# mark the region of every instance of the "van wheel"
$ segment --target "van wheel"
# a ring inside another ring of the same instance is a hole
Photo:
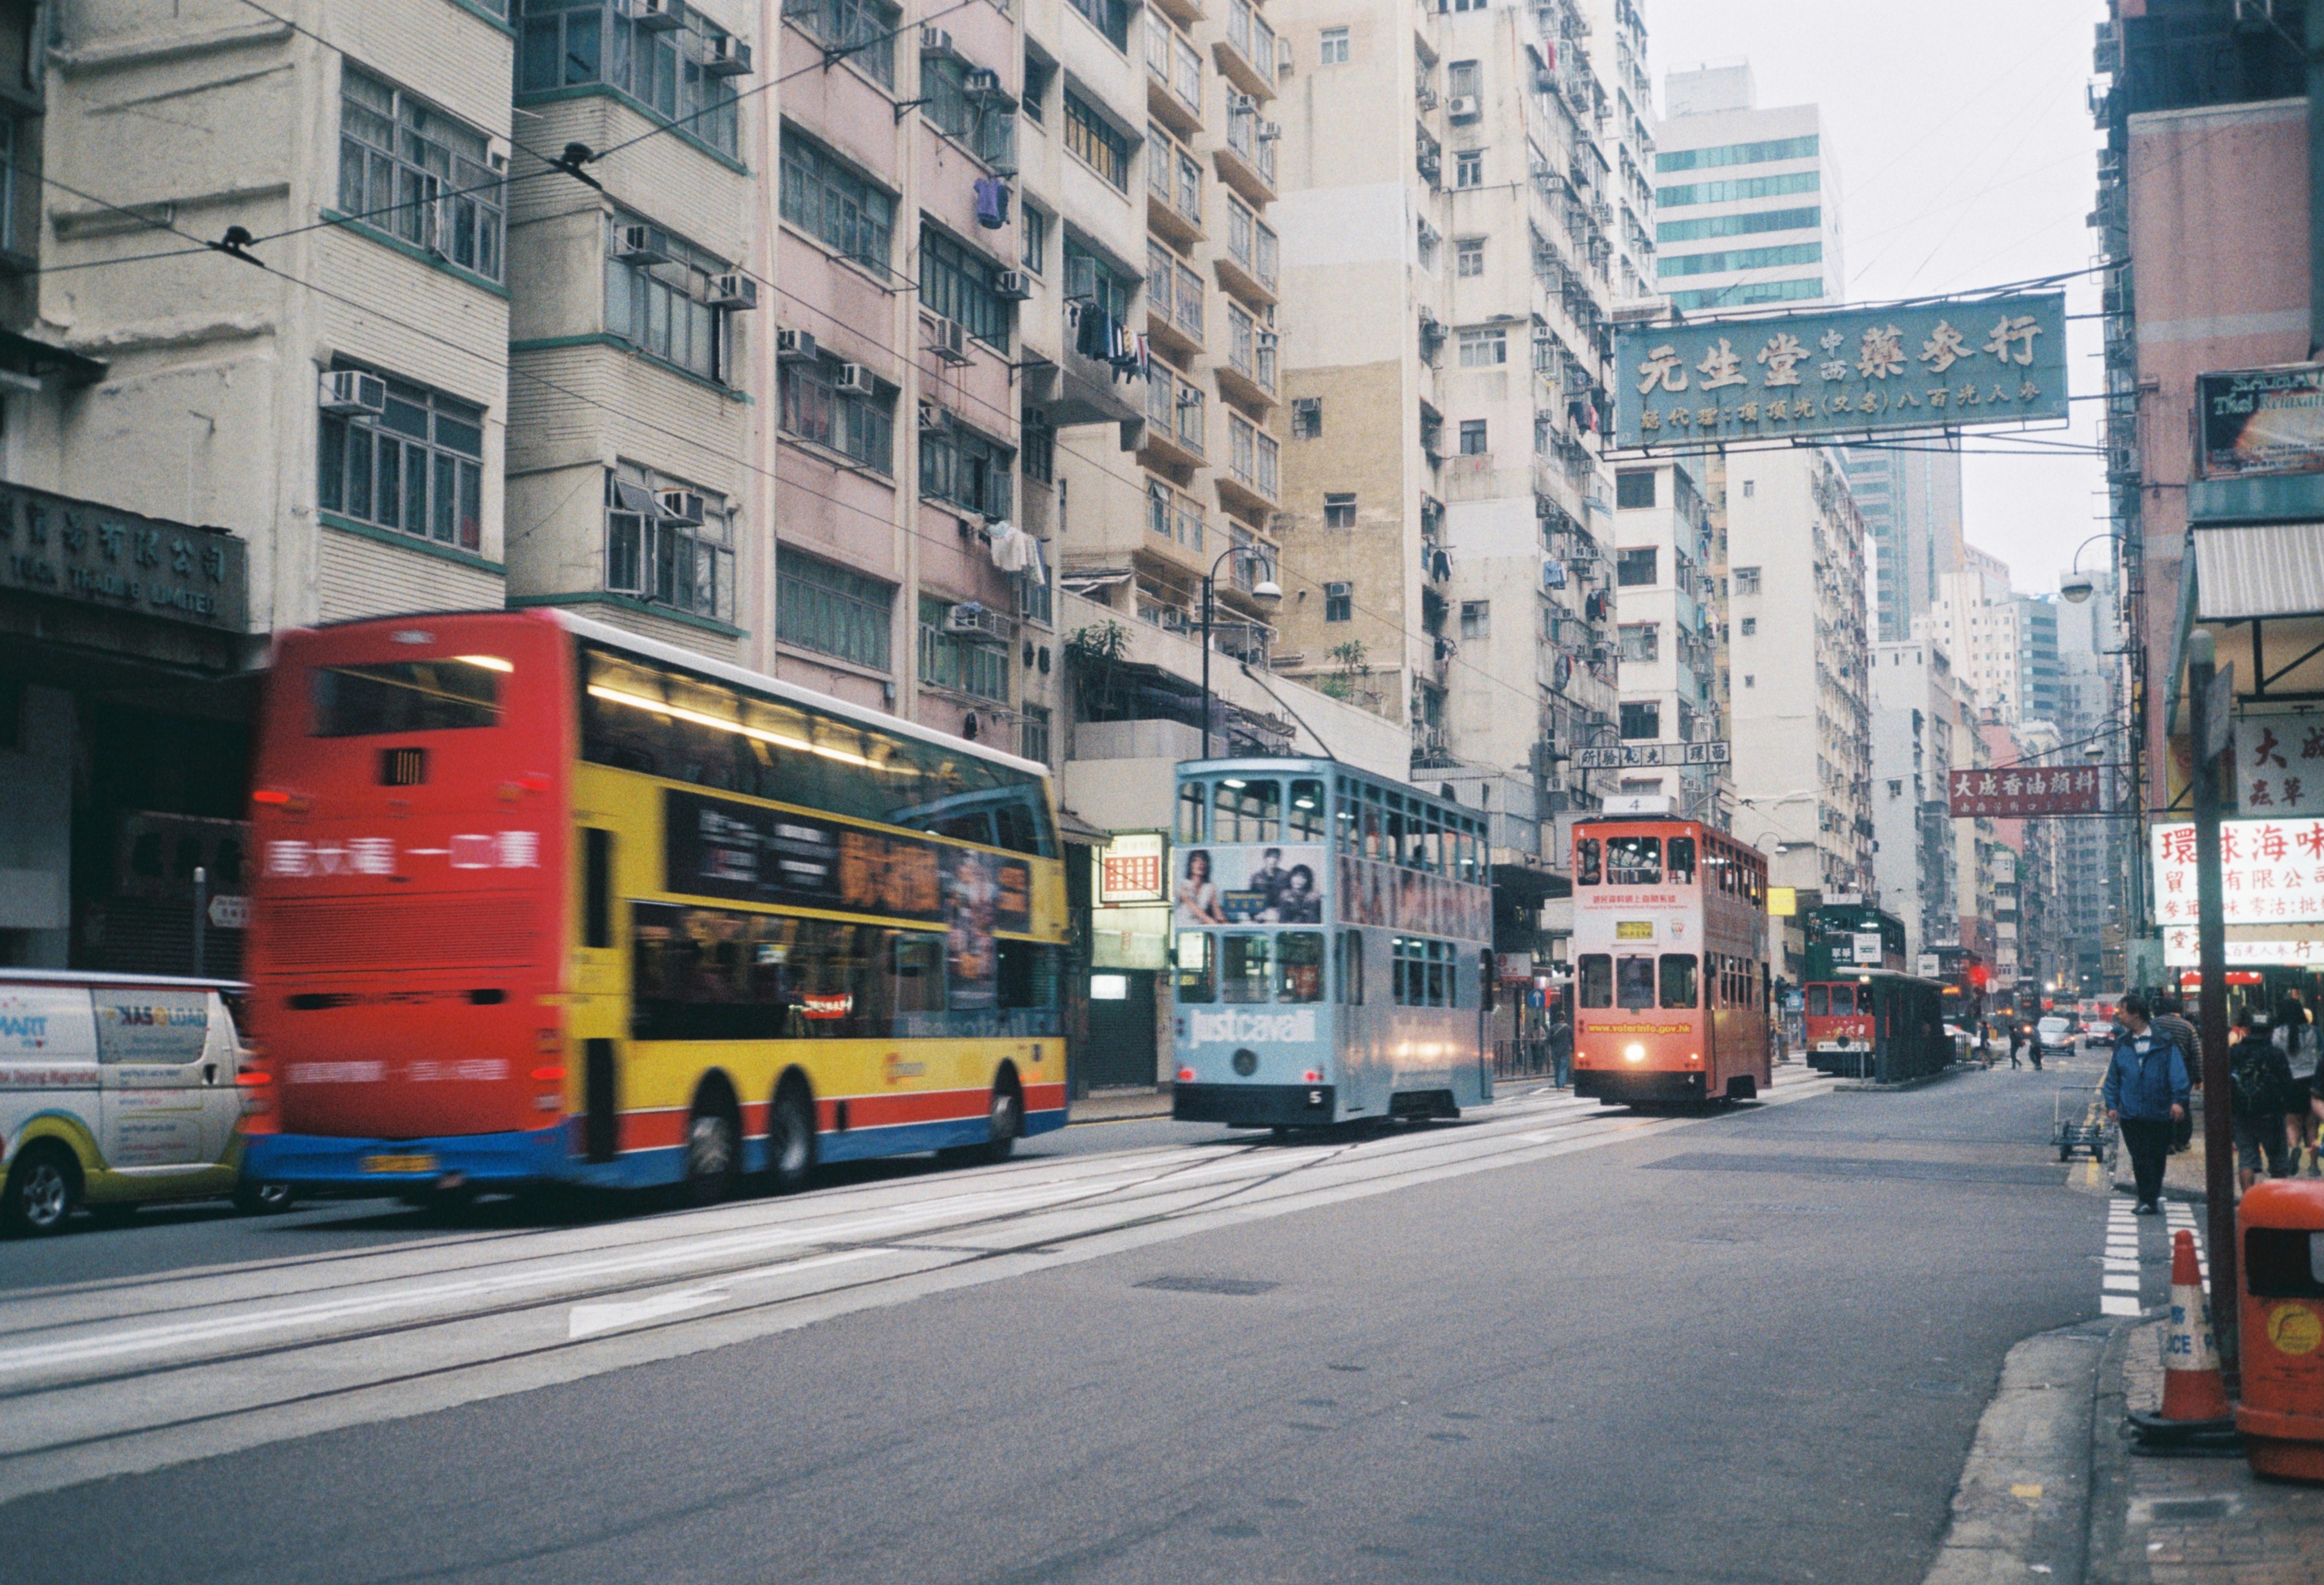
[[[0,1203],[0,1226],[14,1235],[44,1236],[61,1231],[78,1205],[82,1190],[78,1163],[69,1149],[52,1141],[40,1141],[23,1148],[6,1180],[4,1203]]]
[[[807,1186],[816,1165],[816,1131],[811,1102],[804,1084],[793,1076],[779,1087],[770,1112],[769,1145],[769,1178],[775,1191],[788,1194]]]
[[[295,1191],[289,1184],[245,1180],[238,1183],[232,1195],[233,1202],[238,1211],[251,1215],[277,1215],[290,1209],[295,1201]]]
[[[738,1169],[738,1138],[731,1113],[712,1096],[699,1098],[689,1121],[685,1159],[684,1194],[688,1202],[696,1206],[713,1204],[731,1196]]]

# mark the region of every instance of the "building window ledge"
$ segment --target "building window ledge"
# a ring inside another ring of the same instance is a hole
[[[678,624],[731,638],[745,637],[745,630],[731,624],[632,596],[604,591],[582,591],[568,593],[507,597],[507,606],[512,609],[546,607],[597,606],[616,608]]]
[[[894,272],[885,265],[877,269],[863,261],[834,247],[826,242],[788,220],[779,221],[779,232],[810,247],[832,262],[863,276],[885,294],[892,295],[900,289],[894,283]]]
[[[746,163],[709,144],[678,121],[668,118],[621,88],[606,83],[586,83],[517,94],[513,102],[520,107],[530,107],[567,100],[598,97],[610,98],[638,114],[658,131],[669,131],[691,148],[738,174],[748,176],[751,172]]]
[[[320,524],[335,531],[438,559],[496,577],[505,577],[505,564],[470,552],[397,530],[388,529],[318,508],[316,514]]]
[[[811,663],[862,679],[892,684],[897,681],[893,673],[802,644],[779,640],[775,647],[779,657]]]
[[[601,345],[627,354],[656,367],[738,403],[748,404],[753,400],[744,392],[709,378],[641,348],[616,332],[604,331],[512,341],[508,346],[512,356],[523,353]]]
[[[401,255],[507,301],[511,296],[508,287],[395,236],[365,220],[327,207],[319,212],[323,221],[386,246]]]
[[[815,460],[891,487],[896,484],[895,477],[890,472],[784,429],[778,429],[778,440],[782,445]]]
[[[473,15],[513,41],[518,35],[516,28],[504,17],[495,14],[490,9],[474,0],[448,0],[456,8]]]

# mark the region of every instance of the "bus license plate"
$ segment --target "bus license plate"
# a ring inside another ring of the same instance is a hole
[[[437,1172],[440,1164],[438,1157],[432,1154],[387,1154],[365,1156],[362,1163],[362,1170],[367,1173],[407,1173]]]

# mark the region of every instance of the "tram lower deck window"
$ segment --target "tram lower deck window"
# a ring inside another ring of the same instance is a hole
[[[1804,1002],[1804,1012],[1807,1016],[1824,1016],[1830,1014],[1830,999],[1829,987],[1822,985],[1810,985],[1805,988]]]
[[[1211,952],[1212,940],[1206,932],[1181,932],[1176,938],[1176,996],[1180,1003],[1212,1003],[1215,996]]]
[[[1618,959],[1616,969],[1617,1006],[1625,1010],[1649,1010],[1655,1006],[1655,959],[1650,955],[1623,957]]]
[[[1583,1008],[1606,1008],[1611,1006],[1613,983],[1611,957],[1606,954],[1584,954],[1578,959],[1579,1003]]]
[[[1320,932],[1283,932],[1276,940],[1278,1003],[1315,1003],[1324,1000],[1323,937]]]

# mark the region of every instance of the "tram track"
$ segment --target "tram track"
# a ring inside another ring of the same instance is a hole
[[[604,1238],[589,1251],[543,1251],[534,1270],[413,1285],[412,1274],[363,1274],[363,1264],[450,1250],[466,1257],[461,1270],[507,1266],[508,1246],[538,1231],[498,1232],[393,1251],[337,1252],[279,1266],[314,1271],[313,1260],[355,1280],[300,1312],[263,1310],[281,1295],[202,1298],[192,1293],[140,1315],[143,1332],[92,1333],[88,1322],[30,1315],[41,1299],[88,1296],[35,1290],[0,1302],[0,1375],[22,1378],[0,1392],[23,1440],[0,1450],[0,1497],[200,1454],[214,1438],[239,1446],[297,1432],[281,1427],[382,1419],[740,1339],[845,1312],[1194,1232],[1223,1217],[1266,1216],[1688,1124],[1684,1119],[1642,1118],[1561,1099],[1483,1117],[1471,1126],[1351,1136],[1265,1169],[1286,1147],[1267,1141],[1173,1153],[1170,1164],[1032,1161],[986,1170],[973,1188],[913,1201],[913,1181],[851,1187],[798,1218],[799,1199],[675,1215],[640,1245],[635,1223],[588,1229]],[[586,1306],[682,1299],[691,1291],[712,1298],[584,1336],[558,1322]],[[264,1276],[260,1265],[102,1285],[110,1292]],[[337,1326],[382,1303],[435,1308],[391,1321]],[[775,1219],[705,1233],[703,1217],[770,1210]],[[303,1325],[305,1331],[239,1347],[213,1347],[230,1337]],[[1801,1099],[1829,1085],[1793,1082],[1770,1100]],[[724,1291],[761,1282],[788,1288],[753,1297]],[[831,1270],[802,1291],[792,1279]]]

